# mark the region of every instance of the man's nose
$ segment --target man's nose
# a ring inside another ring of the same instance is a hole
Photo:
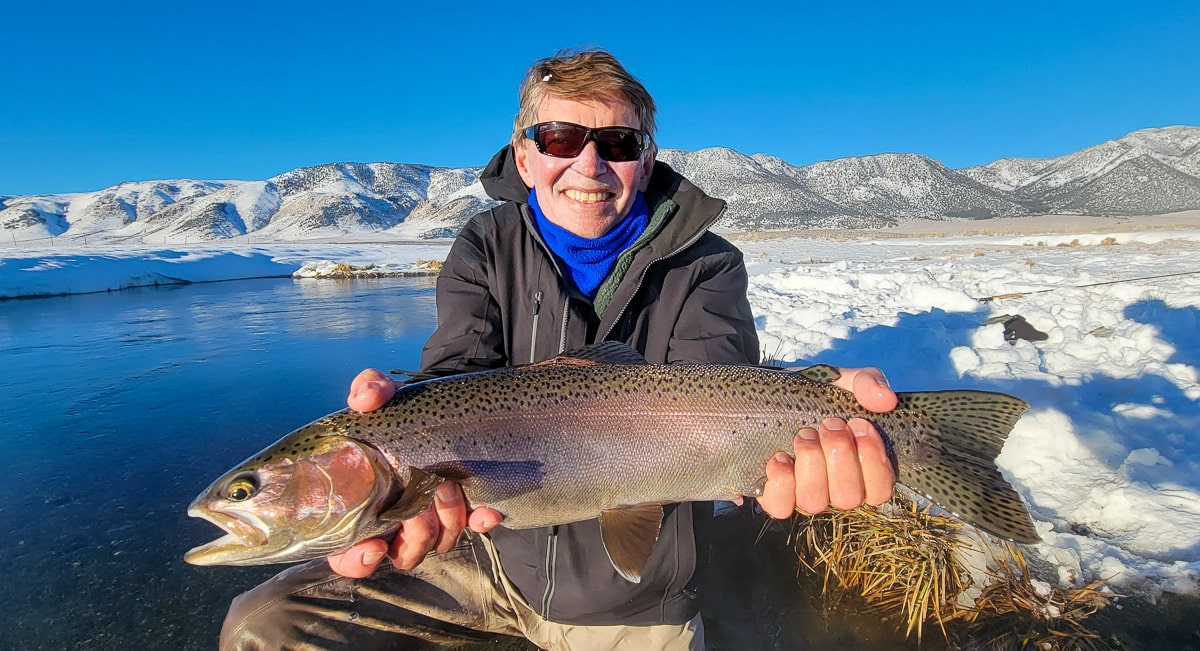
[[[576,158],[573,167],[580,173],[592,177],[597,177],[607,171],[607,163],[599,156],[597,144],[594,140],[589,140]]]

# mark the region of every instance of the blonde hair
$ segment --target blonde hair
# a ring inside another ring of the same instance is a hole
[[[560,50],[555,56],[538,60],[527,71],[519,89],[519,109],[514,121],[512,144],[519,147],[524,137],[524,130],[537,123],[537,110],[544,98],[550,96],[571,100],[588,99],[620,100],[630,105],[639,119],[641,129],[649,135],[652,143],[656,128],[655,118],[656,110],[654,100],[641,82],[630,74],[609,52],[598,49],[576,51]]]

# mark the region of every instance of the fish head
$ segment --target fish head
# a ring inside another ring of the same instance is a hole
[[[336,552],[379,531],[366,531],[382,506],[394,500],[396,485],[394,473],[378,451],[363,442],[337,435],[323,435],[303,427],[220,477],[193,501],[187,510],[190,516],[206,519],[227,532],[223,537],[188,551],[184,560],[195,565],[254,565],[308,560]]]

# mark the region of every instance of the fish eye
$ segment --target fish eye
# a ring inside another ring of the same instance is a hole
[[[252,477],[243,476],[234,479],[225,489],[225,495],[228,500],[235,502],[239,502],[248,499],[256,493],[258,488],[257,484]]]

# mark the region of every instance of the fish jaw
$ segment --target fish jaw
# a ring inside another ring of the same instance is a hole
[[[317,437],[318,441],[296,447],[297,434],[313,435],[301,429],[222,476],[194,500],[188,510],[190,516],[208,520],[226,532],[224,536],[186,552],[184,560],[195,565],[257,565],[309,560],[340,551],[364,538],[380,534],[375,514],[394,497],[395,474],[374,448],[361,442],[335,435]],[[239,487],[252,487],[248,496],[237,494]]]
[[[206,544],[195,547],[185,554],[185,561],[191,564],[201,566],[227,564],[236,564],[237,560],[245,556],[244,552],[265,546],[270,537],[269,532],[261,521],[252,514],[209,511],[200,504],[204,496],[202,495],[194,501],[188,510],[189,516],[204,519],[227,531],[225,535]]]

